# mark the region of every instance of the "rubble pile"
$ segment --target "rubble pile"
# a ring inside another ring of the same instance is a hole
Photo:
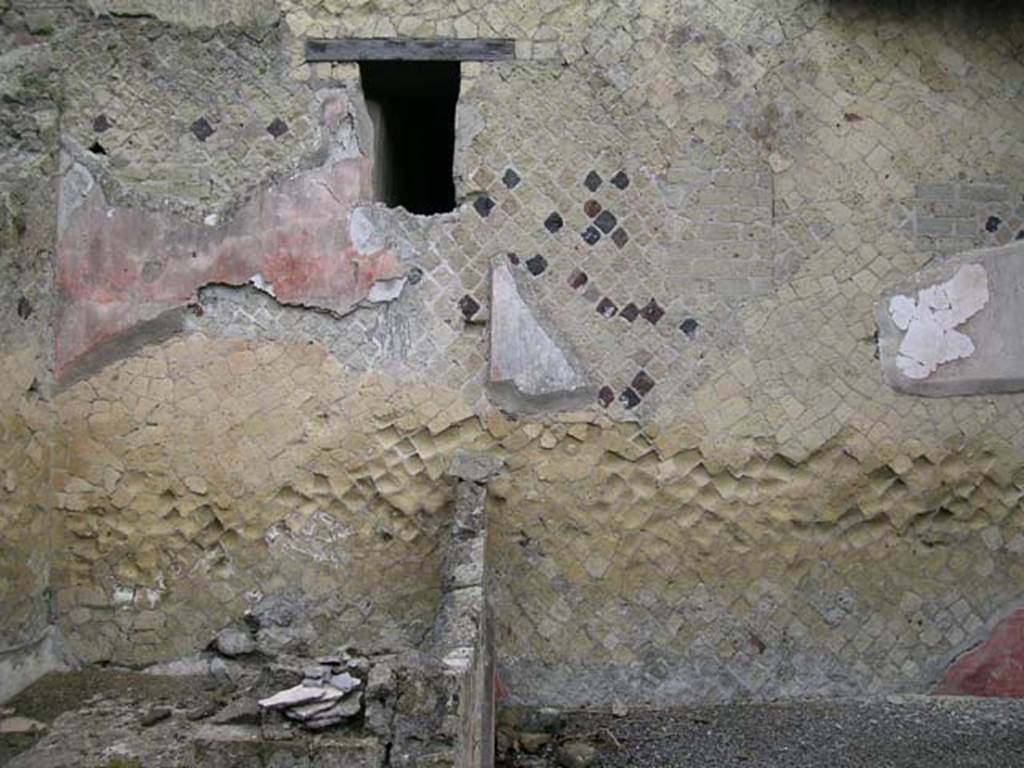
[[[345,661],[340,657],[328,657],[305,669],[303,682],[259,701],[259,705],[266,710],[278,710],[288,718],[297,721],[310,730],[319,730],[350,721],[362,714],[364,681],[351,673],[362,667],[364,674],[369,672],[369,663],[364,660]]]

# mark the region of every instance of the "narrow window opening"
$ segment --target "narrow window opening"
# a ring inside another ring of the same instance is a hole
[[[377,198],[392,207],[402,206],[412,213],[426,215],[452,211],[455,207],[453,172],[455,133],[455,114],[460,86],[460,63],[452,61],[361,61],[360,68],[362,87],[375,132],[374,183]]]

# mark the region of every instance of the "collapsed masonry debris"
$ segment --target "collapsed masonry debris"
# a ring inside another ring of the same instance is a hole
[[[486,535],[487,484],[505,470],[503,463],[491,455],[464,453],[453,460],[445,473],[454,487],[447,549],[442,574],[442,591],[432,630],[420,647],[364,648],[342,645],[328,655],[308,652],[316,641],[317,606],[297,591],[261,596],[242,617],[219,630],[199,655],[149,667],[146,674],[86,673],[110,676],[109,691],[93,694],[53,720],[50,730],[11,763],[12,768],[33,768],[40,764],[104,764],[110,759],[102,749],[103,738],[89,741],[83,734],[109,735],[119,740],[120,757],[154,768],[174,768],[187,764],[201,768],[307,766],[311,768],[492,768],[494,733],[494,673],[492,628],[487,598]],[[89,679],[90,692],[104,684]],[[59,762],[72,754],[76,763]]]
[[[355,669],[360,665],[359,661],[346,661],[336,656],[337,663],[331,659],[307,670],[303,682],[258,702],[262,708],[281,711],[286,717],[298,721],[311,730],[318,730],[347,721],[362,712],[362,693],[357,690],[363,686],[363,681],[340,668]]]

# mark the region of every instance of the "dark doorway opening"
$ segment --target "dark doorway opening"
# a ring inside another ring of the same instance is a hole
[[[362,61],[360,65],[361,80],[365,98],[375,129],[374,185],[378,199],[393,207],[400,206],[415,214],[434,214],[452,211],[455,207],[453,168],[455,133],[455,114],[460,86],[460,66],[458,62],[392,61]]]

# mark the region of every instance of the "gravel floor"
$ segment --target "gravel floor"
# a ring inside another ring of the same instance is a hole
[[[567,716],[565,725],[538,755],[514,754],[502,764],[513,767],[572,765],[559,751],[568,741],[585,741],[597,749],[590,768],[958,768],[963,767],[1024,768],[1024,701],[923,697],[893,697],[885,699],[792,702],[766,705],[738,704],[712,707],[632,712],[617,718],[608,714],[574,713]]]

